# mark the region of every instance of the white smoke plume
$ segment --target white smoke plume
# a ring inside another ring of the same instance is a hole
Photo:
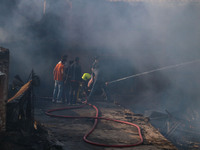
[[[41,78],[43,87],[52,87],[47,89],[50,95],[53,89],[53,78],[52,71],[55,65],[63,54],[69,54],[68,60],[72,59],[76,56],[80,57],[85,72],[89,72],[90,65],[92,62],[92,56],[98,53],[102,55],[108,55],[113,58],[120,59],[120,61],[117,60],[115,64],[110,64],[111,67],[115,66],[118,71],[121,65],[120,74],[114,69],[112,76],[113,79],[165,66],[193,60],[200,58],[200,22],[199,3],[181,2],[124,2],[110,2],[102,0],[88,0],[84,1],[80,0],[46,0],[45,13],[44,12],[44,0],[34,0],[30,1],[24,0],[3,0],[0,9],[0,45],[9,49],[11,55],[10,74],[11,78],[16,74],[20,74],[22,78],[26,78],[33,68]],[[148,93],[155,94],[155,89],[158,89],[155,84],[158,78],[160,83],[162,79],[169,84],[173,92],[178,94],[177,90],[182,91],[188,95],[196,95],[195,99],[199,98],[198,90],[199,88],[198,70],[199,63],[184,68],[167,71],[163,71],[156,75],[154,74],[140,78],[148,89]],[[133,82],[137,82],[136,78]]]

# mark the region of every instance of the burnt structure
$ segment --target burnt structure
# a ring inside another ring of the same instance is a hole
[[[31,80],[25,84],[12,98],[8,99],[7,103],[6,107],[7,106],[6,125],[6,130],[9,131],[18,131],[22,130],[30,133],[33,131],[34,123],[34,115],[32,89],[32,80]]]
[[[6,103],[8,92],[8,80],[9,64],[9,50],[4,48],[0,47],[0,131],[4,131],[5,130],[6,120]]]

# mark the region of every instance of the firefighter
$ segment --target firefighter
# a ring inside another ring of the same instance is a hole
[[[64,70],[64,66],[67,60],[67,55],[63,55],[65,56],[62,56],[61,61],[59,61],[57,65],[55,67],[53,71],[54,78],[55,82],[54,86],[53,97],[52,102],[62,103],[62,99],[61,101],[62,97],[63,88],[64,80],[63,82]]]
[[[88,82],[89,82],[91,78],[91,74],[87,73],[84,73],[82,77],[83,81],[85,86],[88,86]]]
[[[81,88],[82,86],[82,92],[84,92],[84,94],[88,95],[89,93],[90,87],[92,86],[89,85],[89,81],[91,81],[91,74],[88,73],[84,73],[82,77],[82,83]]]
[[[88,97],[88,101],[92,101],[94,100],[94,96],[97,92],[101,90],[105,96],[105,99],[108,101],[110,101],[110,95],[109,95],[107,87],[105,83],[105,79],[103,71],[103,67],[100,61],[100,59],[97,55],[97,57],[95,57],[95,60],[93,64],[91,69],[92,71],[92,77],[88,84],[90,84],[90,82],[93,82],[93,85],[90,93]]]

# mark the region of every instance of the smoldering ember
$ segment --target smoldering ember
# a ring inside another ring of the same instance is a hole
[[[200,81],[199,77],[200,69],[200,0],[55,0],[1,0],[0,11],[0,144],[1,150],[95,150],[115,150],[119,149],[130,150],[141,150],[145,149],[158,150],[200,150]]]

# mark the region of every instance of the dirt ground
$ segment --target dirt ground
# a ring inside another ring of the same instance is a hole
[[[129,110],[122,107],[122,106],[111,103],[105,102],[97,102],[93,103],[99,110],[99,116],[109,118],[125,121],[137,124],[141,128],[142,134],[144,140],[143,144],[138,146],[121,148],[105,147],[101,147],[94,145],[88,144],[83,140],[83,136],[93,127],[94,119],[88,118],[81,118],[77,119],[67,118],[58,118],[52,117],[45,115],[45,112],[50,109],[65,107],[68,105],[64,104],[54,104],[50,102],[44,107],[35,108],[35,119],[48,131],[49,140],[54,142],[57,147],[64,150],[115,150],[119,149],[128,150],[167,150],[173,150],[177,148],[165,138],[150,124],[148,119],[139,114],[135,114]],[[114,145],[121,144],[127,144],[127,145],[136,143],[141,140],[139,139],[137,128],[132,126],[105,120],[99,120],[96,128],[93,133],[89,135],[88,140],[104,144],[110,144]],[[95,116],[95,110],[90,106],[86,106],[80,109],[70,109],[59,111],[53,112],[51,113],[59,115],[76,116]]]

